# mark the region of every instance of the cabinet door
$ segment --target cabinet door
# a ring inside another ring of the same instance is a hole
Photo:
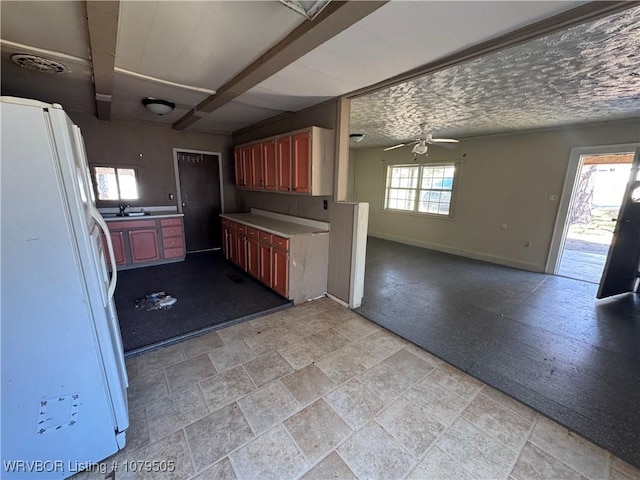
[[[263,168],[262,159],[262,144],[255,144],[251,146],[251,188],[258,189],[264,188]]]
[[[309,132],[305,132],[293,136],[293,191],[299,193],[311,193],[311,147],[310,143],[311,137]]]
[[[242,188],[251,188],[252,163],[251,158],[251,146],[246,146],[241,148],[242,168]]]
[[[247,238],[247,271],[253,276],[260,279],[259,245],[258,240],[253,238]]]
[[[292,191],[292,171],[291,142],[291,136],[286,137],[278,138],[276,142],[277,179],[277,189],[280,191]]]
[[[266,285],[271,288],[273,284],[272,279],[272,250],[273,250],[271,246],[260,242],[259,247],[259,261],[260,263],[259,268],[260,274],[259,279]]]
[[[286,298],[288,293],[288,252],[274,247],[272,258],[272,279],[273,283],[272,286],[273,290]]]
[[[227,231],[228,234],[226,238],[227,248],[227,257],[225,257],[235,263],[238,263],[237,256],[237,235],[234,229],[228,228]]]
[[[142,230],[133,230],[129,231],[129,241],[131,252],[131,259],[133,263],[147,262],[157,260],[160,258],[158,243],[157,229],[144,229]]]
[[[234,149],[235,174],[235,185],[238,187],[242,187],[244,184],[244,173],[241,148],[238,147]]]
[[[126,258],[124,242],[124,232],[111,232],[110,235],[112,242],[116,264],[117,266],[126,265]]]
[[[247,270],[246,257],[246,247],[247,239],[245,235],[237,235],[237,241],[236,262],[239,267],[246,271]]]
[[[277,173],[276,150],[276,144],[274,140],[270,140],[272,141],[262,142],[262,148],[264,172],[263,174],[264,180],[264,188],[267,190],[277,190]]]

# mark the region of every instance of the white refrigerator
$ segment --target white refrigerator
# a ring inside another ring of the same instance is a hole
[[[113,297],[117,271],[109,275],[106,262],[109,257],[115,266],[106,224],[95,207],[84,144],[79,128],[73,124],[59,105],[9,97],[0,97],[1,138],[0,201],[1,206],[0,255],[1,456],[2,462],[1,478],[67,478],[84,466],[103,460],[125,446],[125,430],[129,424],[126,393],[128,384],[121,338]],[[108,248],[105,253],[100,235],[106,233]]]

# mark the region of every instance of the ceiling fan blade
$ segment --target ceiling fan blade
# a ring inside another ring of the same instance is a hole
[[[429,143],[455,143],[455,144],[459,143],[459,140],[455,139],[447,138],[431,138],[429,141]]]
[[[457,149],[458,147],[458,143],[446,143],[432,142],[432,145],[449,149]]]
[[[390,147],[384,148],[383,151],[388,151],[403,147],[406,144],[402,143]]]

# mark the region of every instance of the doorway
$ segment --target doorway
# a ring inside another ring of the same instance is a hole
[[[219,214],[223,212],[221,161],[221,153],[186,149],[174,148],[174,165],[175,169],[179,211],[184,214],[184,226],[186,249],[187,253],[219,249],[221,245],[221,223]]]
[[[573,197],[567,218],[565,238],[560,255],[560,260],[557,272],[558,275],[598,284],[602,276],[608,251],[611,245],[616,218],[620,209],[628,180],[634,155],[630,152],[626,153],[587,155],[582,155],[576,177]]]

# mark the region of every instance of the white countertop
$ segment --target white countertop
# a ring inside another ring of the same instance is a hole
[[[249,226],[258,228],[264,231],[287,238],[297,235],[328,234],[330,229],[319,226],[306,225],[298,223],[256,214],[252,213],[236,213],[234,214],[220,214],[221,217]]]
[[[152,212],[147,215],[119,216],[103,216],[104,220],[108,222],[115,221],[126,221],[139,220],[152,219],[174,217],[183,217],[185,214],[177,213],[168,213],[156,212]]]

